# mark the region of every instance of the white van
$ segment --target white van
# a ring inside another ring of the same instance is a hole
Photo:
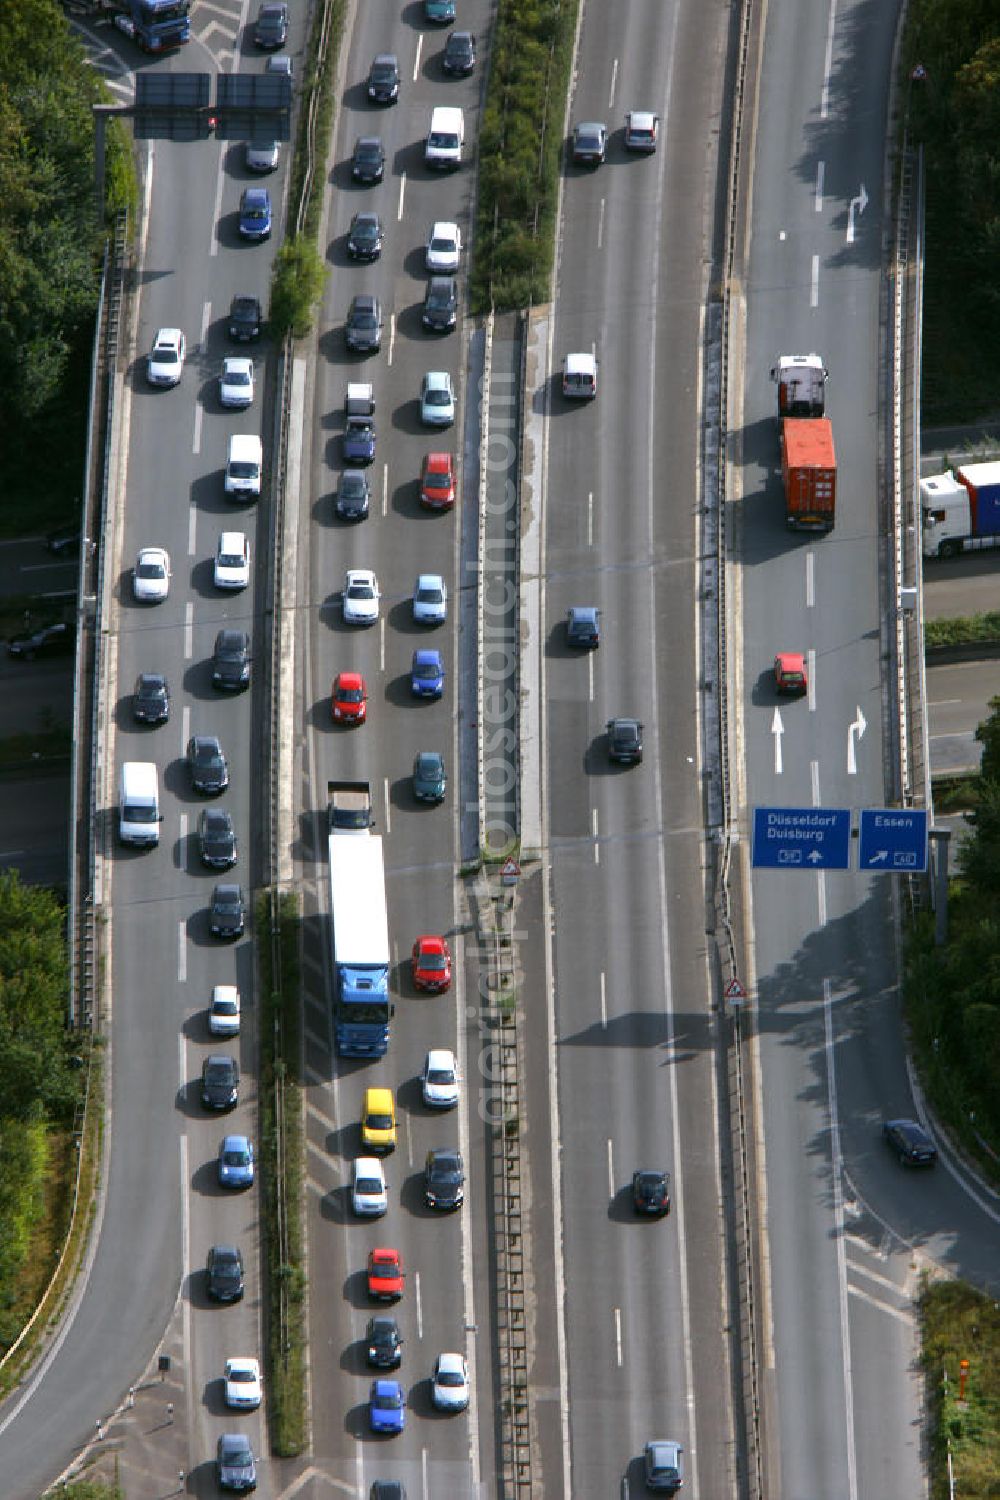
[[[564,397],[571,399],[591,399],[596,397],[598,380],[598,363],[593,353],[568,353],[565,358],[562,381],[562,390]]]
[[[235,435],[230,438],[225,479],[225,492],[230,498],[258,497],[261,492],[263,453],[261,439],[254,435]]]
[[[121,769],[119,789],[119,837],[122,844],[148,847],[158,844],[160,819],[157,765],[147,762],[124,762]]]
[[[429,168],[442,169],[457,168],[461,163],[461,157],[464,140],[464,116],[461,108],[448,106],[437,106],[432,113],[430,128],[425,147],[425,163]]]

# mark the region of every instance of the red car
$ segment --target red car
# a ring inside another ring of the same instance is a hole
[[[351,725],[364,723],[366,719],[367,703],[367,687],[362,675],[355,672],[341,672],[332,685],[331,710],[332,717],[335,722]]]
[[[774,678],[776,690],[780,693],[798,696],[804,695],[808,690],[808,678],[804,656],[800,653],[779,653],[774,660]]]
[[[443,936],[425,935],[417,940],[412,949],[412,977],[414,986],[417,990],[432,993],[439,993],[448,989],[451,982],[451,956],[449,948]]]
[[[454,506],[456,495],[453,458],[450,453],[431,452],[424,459],[421,478],[420,499],[422,505],[429,509],[440,510],[450,509]]]
[[[369,1252],[367,1273],[368,1281],[368,1293],[370,1298],[381,1301],[398,1301],[403,1295],[404,1272],[402,1259],[399,1252],[392,1248],[375,1248]]]

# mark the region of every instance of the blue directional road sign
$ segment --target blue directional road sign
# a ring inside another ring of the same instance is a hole
[[[754,807],[752,865],[756,868],[772,868],[804,871],[826,869],[846,870],[850,867],[851,810],[847,808],[794,808]]]
[[[914,809],[867,808],[861,810],[860,825],[859,868],[863,870],[914,873],[926,871],[928,861],[928,827],[926,810]]]

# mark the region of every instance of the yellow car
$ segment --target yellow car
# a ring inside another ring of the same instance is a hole
[[[397,1132],[394,1096],[391,1089],[370,1086],[365,1092],[361,1125],[363,1149],[379,1153],[386,1153],[395,1149]]]

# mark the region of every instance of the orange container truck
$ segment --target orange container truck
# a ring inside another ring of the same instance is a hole
[[[781,422],[781,464],[786,503],[786,520],[789,528],[829,532],[834,527],[836,498],[836,461],[831,422],[828,418],[789,418]]]

